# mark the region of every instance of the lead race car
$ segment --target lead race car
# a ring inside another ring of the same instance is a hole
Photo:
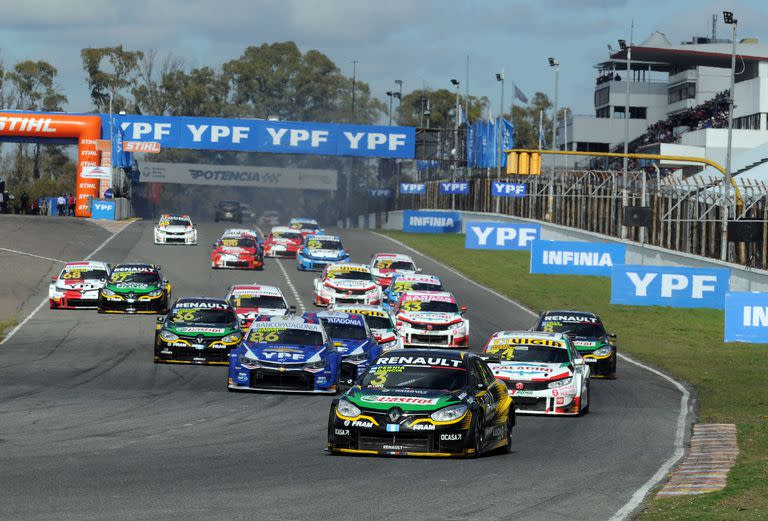
[[[68,262],[58,275],[53,277],[49,289],[49,305],[51,309],[73,309],[96,308],[98,304],[99,291],[105,286],[110,275],[110,266],[104,262],[92,261]]]
[[[274,226],[271,230],[264,242],[265,257],[296,258],[298,251],[303,243],[303,236],[301,232],[286,226]]]
[[[157,224],[154,228],[154,244],[170,244],[193,245],[197,245],[197,230],[193,224],[189,215],[162,214]]]
[[[149,264],[120,264],[113,269],[106,285],[100,290],[97,308],[99,313],[158,314],[164,314],[168,313],[172,290],[170,282],[161,275],[160,266]]]
[[[233,268],[254,270],[263,268],[264,251],[256,232],[248,229],[227,229],[221,238],[214,243],[211,255],[211,265],[212,269],[227,268]]]
[[[314,293],[314,304],[318,306],[331,306],[337,304],[361,304],[376,305],[382,302],[382,293],[380,287],[373,282],[369,266],[363,264],[341,263],[327,264],[320,277],[316,278],[313,283]]]
[[[324,235],[314,234],[306,237],[302,246],[297,255],[297,270],[302,271],[313,270],[318,271],[323,269],[327,264],[334,263],[344,263],[349,262],[350,258],[349,254],[345,249],[342,243],[341,237],[332,235]]]
[[[480,357],[472,353],[441,350],[406,349],[385,353],[373,362],[364,378],[331,405],[329,416],[327,449],[333,453],[396,455],[401,456],[456,456],[475,457],[494,449],[510,450],[515,417],[513,399],[509,396],[505,385],[493,376],[492,372]]]
[[[417,291],[406,291],[401,297],[396,307],[396,323],[402,343],[405,347],[426,347],[469,348],[469,320],[464,317],[467,307],[459,306],[454,296],[450,292]]]
[[[217,365],[224,365],[228,363],[229,351],[239,343],[242,337],[238,320],[233,309],[226,300],[203,297],[179,298],[173,305],[168,315],[157,319],[154,349],[154,362]]]
[[[248,285],[242,284],[230,286],[225,298],[234,308],[240,322],[241,328],[246,332],[254,320],[263,316],[283,316],[295,313],[295,306],[289,306],[282,291],[277,287],[273,286],[252,284]]]
[[[534,328],[535,331],[567,333],[573,344],[590,367],[592,377],[616,379],[617,353],[616,334],[607,333],[599,315],[589,312],[566,310],[559,311],[546,311],[541,314]]]
[[[376,341],[384,352],[394,349],[402,349],[402,343],[395,326],[394,318],[390,312],[381,306],[344,304],[339,306],[338,304],[331,307],[331,310],[362,315],[365,319]]]
[[[238,347],[232,350],[229,357],[228,386],[229,391],[273,391],[330,394],[336,394],[340,374],[341,356],[318,320],[292,316],[280,317],[262,317],[254,321],[245,337]]]
[[[415,264],[411,257],[403,254],[389,253],[377,253],[372,256],[370,265],[372,274],[375,281],[384,288],[388,287],[391,283],[394,275],[410,275],[418,273],[421,271]]]
[[[590,370],[576,350],[566,335],[555,333],[539,333],[528,331],[499,331],[491,337],[484,349],[486,361],[496,377],[506,383],[509,394],[514,397],[516,412],[523,413],[553,415],[576,415],[588,413],[590,403]]]

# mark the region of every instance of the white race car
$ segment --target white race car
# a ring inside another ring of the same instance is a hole
[[[359,314],[363,316],[367,323],[377,342],[383,351],[403,348],[402,343],[396,328],[394,318],[391,313],[381,306],[365,305],[342,304],[333,306],[332,310],[353,314]]]
[[[554,415],[577,415],[587,413],[589,409],[590,395],[590,369],[567,336],[561,333],[545,333],[526,331],[502,331],[494,334],[484,348],[485,358],[495,377],[505,382],[514,401],[516,412],[523,413]]]
[[[377,253],[372,256],[370,266],[373,277],[378,284],[384,288],[389,286],[394,274],[403,275],[407,275],[422,272],[416,266],[413,260],[407,255],[391,253]]]
[[[382,290],[372,279],[370,268],[364,264],[342,263],[327,264],[320,277],[314,279],[314,304],[320,306],[325,306],[339,304],[360,304],[379,305],[382,300]]]
[[[463,316],[467,308],[459,305],[451,292],[423,291],[406,291],[400,298],[396,307],[396,323],[402,343],[406,347],[469,348],[469,320]]]
[[[67,309],[96,308],[100,290],[105,286],[111,271],[110,267],[106,262],[88,261],[72,262],[66,264],[58,276],[54,276],[49,287],[49,304],[51,309]]]
[[[172,244],[193,245],[197,245],[197,230],[188,215],[184,215],[162,214],[157,225],[154,228],[154,244]]]
[[[229,288],[225,298],[235,310],[243,330],[247,330],[255,318],[259,316],[283,316],[295,313],[295,306],[289,306],[282,291],[278,287],[253,284],[251,285],[234,285]]]

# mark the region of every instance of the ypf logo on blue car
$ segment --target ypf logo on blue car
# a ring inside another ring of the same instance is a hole
[[[537,224],[522,224],[499,222],[467,222],[466,229],[465,249],[517,250],[526,250],[530,248],[533,241],[540,238],[541,226]]]
[[[686,308],[706,308],[723,309],[725,296],[729,288],[730,271],[724,268],[697,268],[662,266],[618,265],[613,267],[611,283],[611,304],[647,306],[664,306]]]

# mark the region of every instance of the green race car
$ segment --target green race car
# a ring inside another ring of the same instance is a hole
[[[99,292],[97,307],[99,313],[160,314],[167,313],[171,296],[171,284],[162,277],[159,266],[148,264],[120,264],[114,268],[107,283]]]

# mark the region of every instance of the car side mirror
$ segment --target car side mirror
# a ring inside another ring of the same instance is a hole
[[[401,321],[397,321],[396,324],[397,327],[401,327],[403,324],[403,322]]]
[[[468,309],[468,307],[466,306],[461,306],[460,309],[460,313],[463,315]]]
[[[169,283],[168,279],[163,279],[163,284],[165,285],[169,284]]]
[[[499,354],[497,353],[482,353],[481,355],[480,353],[480,358],[484,360],[487,363],[499,363],[501,362],[501,358]]]
[[[51,281],[54,282],[56,282],[58,280],[58,276],[52,276],[52,277]]]
[[[417,268],[416,271],[416,273],[422,273],[422,268]]]
[[[476,382],[475,388],[476,390],[481,391],[485,390],[487,387],[484,383],[480,382],[478,382],[477,384]]]
[[[162,323],[165,319],[165,317],[163,316],[159,316],[156,318],[156,322],[158,323]]]
[[[574,365],[577,366],[584,366],[585,364],[585,360],[582,358],[578,358],[574,359]]]
[[[297,310],[297,307],[295,305],[291,305],[290,304],[289,309],[292,314],[296,314]]]
[[[617,335],[614,333],[609,333],[608,336],[610,340],[615,340],[617,339]]]

